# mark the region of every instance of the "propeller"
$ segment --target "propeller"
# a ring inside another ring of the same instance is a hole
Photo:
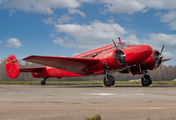
[[[157,60],[154,66],[154,70],[153,68],[154,72],[158,66],[158,65],[160,61],[163,57],[161,55],[164,49],[165,45],[164,43],[161,50],[161,51],[157,57]]]
[[[116,44],[112,38],[112,40],[114,45],[117,50],[117,53],[118,51],[120,62],[121,60],[123,64],[124,62],[124,65],[128,72],[131,74],[131,71],[128,65],[125,60],[126,55],[122,54],[119,50]]]

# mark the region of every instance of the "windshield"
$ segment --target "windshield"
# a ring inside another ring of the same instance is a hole
[[[124,49],[128,47],[129,46],[134,45],[136,44],[132,44],[128,42],[122,42],[118,44],[116,44],[118,49]],[[114,48],[115,48],[115,46],[111,47]]]
[[[122,42],[117,45],[120,47],[121,47],[121,49],[127,48],[128,46],[135,45],[128,42]]]

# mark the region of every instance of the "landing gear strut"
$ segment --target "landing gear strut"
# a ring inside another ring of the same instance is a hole
[[[142,65],[144,69],[142,71],[141,68],[140,66],[140,70],[141,70],[143,74],[142,79],[141,77],[141,82],[143,86],[148,86],[152,84],[152,80],[150,76],[145,74],[147,73],[147,69],[143,61]]]
[[[108,74],[111,72],[108,70],[105,71],[104,84],[106,87],[110,87],[114,85],[115,84],[115,80],[113,76]]]
[[[45,80],[46,82],[47,78],[48,77],[42,79],[44,80],[41,81],[41,85],[45,85],[46,84]]]

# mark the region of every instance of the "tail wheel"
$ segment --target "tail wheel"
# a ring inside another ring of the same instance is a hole
[[[45,85],[46,84],[45,80],[42,80],[41,83],[41,85]]]
[[[142,77],[141,82],[143,86],[147,86],[152,84],[152,80],[150,76],[148,75],[144,75],[144,77]]]
[[[113,76],[109,75],[107,75],[107,80],[104,76],[104,85],[107,87],[113,86],[115,84],[115,80]]]
[[[41,82],[41,85],[45,85],[46,83],[46,81],[48,77],[44,78],[43,79]]]

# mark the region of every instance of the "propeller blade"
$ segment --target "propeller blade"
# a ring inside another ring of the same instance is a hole
[[[122,54],[119,50],[114,40],[112,38],[113,43],[116,48],[118,53],[119,53],[120,57],[120,58],[123,62],[125,67],[130,74],[131,74],[131,71],[128,65],[125,60],[126,55]]]
[[[117,51],[118,50],[117,46],[113,39],[112,40],[113,41],[115,48],[116,46]]]
[[[158,59],[155,64],[153,70],[155,71],[158,66],[159,62],[163,57],[161,55],[164,49],[165,45],[164,43],[161,50],[161,51],[158,57]]]
[[[160,59],[158,59],[155,64],[154,67],[153,71],[154,70],[155,71],[158,65]]]
[[[163,46],[161,50],[161,55],[165,46],[165,44],[163,44]]]
[[[131,73],[131,71],[128,65],[124,59],[124,63],[126,70],[127,68],[128,73],[132,74]]]

